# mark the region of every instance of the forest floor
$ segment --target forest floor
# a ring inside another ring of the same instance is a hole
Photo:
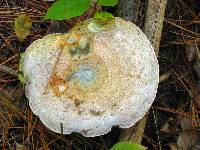
[[[114,127],[111,132],[105,135],[93,138],[86,138],[79,134],[75,133],[68,135],[62,135],[54,133],[45,127],[40,121],[38,117],[34,115],[29,107],[27,98],[24,93],[24,87],[17,78],[16,74],[19,70],[19,62],[20,56],[32,42],[50,33],[57,32],[66,32],[74,26],[79,21],[87,19],[89,12],[82,16],[68,21],[59,21],[54,22],[41,20],[52,3],[41,0],[1,0],[0,3],[0,149],[4,150],[11,149],[25,150],[27,149],[34,150],[38,149],[42,150],[55,149],[76,149],[81,150],[85,149],[89,150],[108,149],[112,147],[118,140],[120,133],[119,127]],[[160,75],[165,74],[162,82],[160,82],[156,98],[150,109],[144,134],[142,144],[150,149],[173,149],[171,150],[181,149],[185,150],[187,149],[196,150],[200,149],[200,74],[200,53],[199,49],[200,43],[200,4],[199,0],[169,0],[167,6],[160,48],[160,52],[158,57],[160,68]],[[30,35],[20,43],[14,31],[14,20],[22,13],[29,14],[33,23]]]

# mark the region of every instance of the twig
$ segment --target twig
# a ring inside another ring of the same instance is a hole
[[[164,81],[169,78],[169,77],[171,74],[171,72],[170,72],[160,75],[159,79],[159,83],[160,83]]]
[[[10,75],[13,77],[17,77],[16,78],[18,77],[18,72],[9,67],[4,65],[0,65],[0,71]]]
[[[145,19],[145,25],[144,32],[152,44],[156,53],[157,57],[158,56],[159,50],[160,42],[162,31],[164,18],[167,1],[168,0],[148,0],[147,9]]]
[[[116,7],[116,16],[118,16],[124,18],[126,20],[130,21],[134,23],[141,28],[142,28],[144,24],[145,8],[145,1],[143,0],[120,0],[118,5]]]
[[[146,35],[151,42],[154,48],[156,54],[158,57],[160,42],[162,32],[164,17],[167,0],[149,0],[147,5],[147,9],[145,19],[145,26],[144,31]],[[145,127],[146,125],[146,121],[148,116],[148,112],[136,125],[127,129],[122,129],[120,137],[120,141],[124,141],[124,140],[133,142],[141,144]]]
[[[148,114],[148,112],[144,117],[133,126],[127,129],[122,129],[119,139],[121,140],[119,141],[130,141],[134,143],[138,143],[141,144],[143,136],[144,129],[145,127]]]

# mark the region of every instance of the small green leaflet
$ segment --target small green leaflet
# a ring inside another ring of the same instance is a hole
[[[113,19],[114,17],[111,13],[105,12],[96,12],[94,16],[95,19],[98,19],[102,21],[106,21],[110,19]]]
[[[26,14],[21,14],[18,16],[19,17],[15,19],[14,24],[14,28],[16,35],[20,42],[21,42],[30,34],[30,30],[32,26],[32,21],[30,17]]]
[[[20,73],[18,76],[18,81],[19,79],[20,83],[24,85],[25,84],[25,80],[24,76]]]
[[[81,15],[89,9],[90,5],[90,0],[57,0],[48,10],[45,16],[44,15],[44,20],[50,19],[55,20],[62,20],[69,19],[73,17],[79,16]]]
[[[118,2],[118,0],[98,0],[97,3],[99,6],[115,6]]]
[[[23,71],[23,67],[22,64],[23,66],[24,57],[24,53],[21,53],[20,56],[19,68],[18,81],[19,79],[21,84],[25,84],[25,79]]]
[[[139,144],[128,142],[120,142],[116,144],[109,150],[146,150],[147,148]]]

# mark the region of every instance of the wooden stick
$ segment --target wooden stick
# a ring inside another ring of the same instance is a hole
[[[145,23],[144,32],[152,44],[154,48],[156,54],[158,57],[160,43],[162,31],[164,18],[167,1],[168,0],[148,0],[147,9],[145,19]]]
[[[152,44],[154,48],[156,54],[158,57],[160,42],[162,32],[164,17],[167,1],[168,0],[148,0],[147,8],[145,18],[145,23],[144,32]],[[146,124],[147,116],[148,118],[148,112],[143,118],[132,127],[131,127],[127,129],[122,129],[119,140],[122,141],[132,141],[130,142],[141,144]]]
[[[4,65],[0,65],[0,71],[1,71],[10,75],[13,77],[16,77],[17,78],[18,76],[18,72],[9,67]]]

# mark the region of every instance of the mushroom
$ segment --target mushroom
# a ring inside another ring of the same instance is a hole
[[[137,26],[132,23],[117,17],[112,20],[104,22],[96,19],[89,19],[75,26],[69,33],[63,34],[54,34],[48,35],[32,43],[25,52],[22,62],[22,66],[26,83],[25,90],[25,94],[29,100],[29,104],[34,114],[38,115],[43,124],[50,129],[58,133],[69,134],[73,132],[78,132],[87,137],[92,137],[102,135],[108,133],[114,125],[123,128],[127,128],[133,125],[143,117],[150,107],[155,98],[159,79],[159,71],[158,62],[152,46],[142,31]]]

